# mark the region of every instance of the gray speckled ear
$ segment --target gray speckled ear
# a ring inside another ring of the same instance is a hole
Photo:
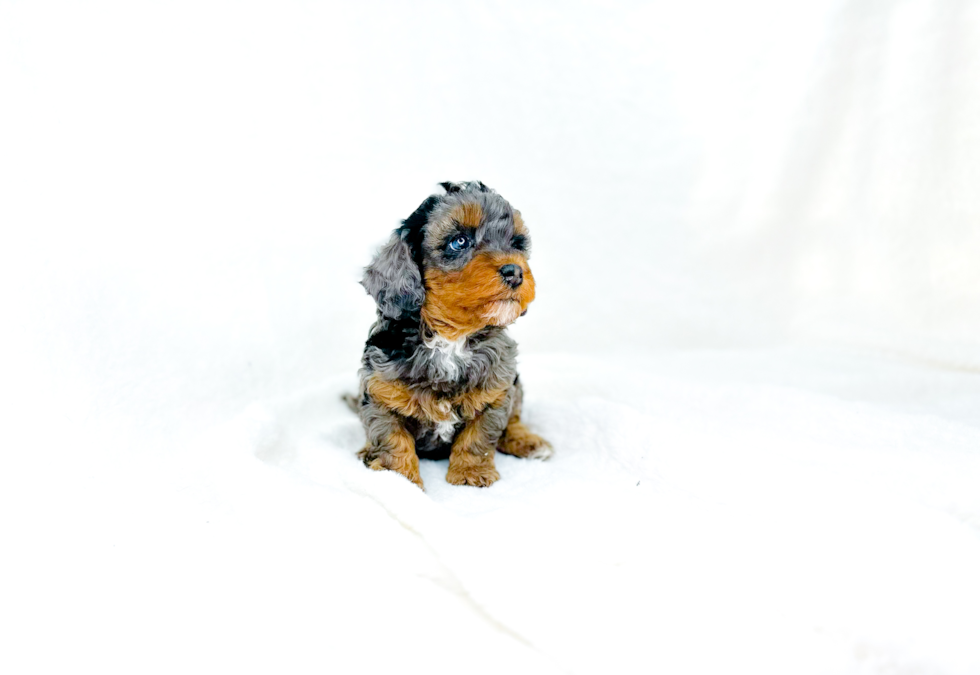
[[[470,190],[477,190],[480,192],[487,192],[491,190],[481,181],[450,182],[442,182],[438,184],[443,187],[447,194],[453,194],[461,191]]]
[[[375,298],[380,314],[393,319],[400,319],[419,312],[424,301],[425,293],[421,271],[413,259],[410,247],[406,240],[408,233],[403,227],[394,232],[388,243],[383,246],[373,261],[366,269],[361,283],[369,294]]]

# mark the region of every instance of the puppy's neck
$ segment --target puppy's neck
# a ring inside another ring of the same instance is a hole
[[[468,354],[467,345],[468,341],[468,337],[464,336],[454,340],[450,340],[437,334],[429,337],[423,337],[423,344],[428,349],[439,353],[447,358],[456,357],[463,358]]]
[[[434,317],[427,313],[424,307],[421,314],[420,327],[423,340],[427,342],[431,338],[436,338],[451,343],[461,342],[465,344],[468,337],[482,330],[485,326],[461,326]]]
[[[419,323],[419,334],[421,345],[425,348],[449,355],[464,356],[473,348],[477,348],[480,343],[503,330],[503,327],[489,325],[473,330],[440,330],[431,325],[423,316]]]

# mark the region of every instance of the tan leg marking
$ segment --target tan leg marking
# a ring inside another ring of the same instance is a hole
[[[419,462],[415,449],[415,440],[405,429],[398,429],[388,437],[385,447],[379,448],[367,446],[360,451],[358,455],[370,469],[379,471],[384,470],[392,470],[404,476],[424,490],[424,486],[419,471]]]
[[[515,417],[511,417],[505,432],[498,443],[497,449],[503,453],[522,458],[547,459],[551,457],[553,453],[551,444],[543,438],[533,433]]]
[[[487,488],[500,478],[494,464],[495,447],[486,439],[481,416],[469,422],[453,444],[446,479],[449,483],[456,485],[468,485]]]
[[[508,391],[506,387],[496,389],[476,389],[457,396],[452,399],[453,406],[460,411],[461,418],[467,420],[474,419],[484,411],[488,406],[495,407],[500,405],[506,398]]]
[[[507,388],[487,389],[477,389],[462,393],[450,398],[437,396],[428,390],[410,387],[399,381],[389,381],[380,379],[376,374],[367,380],[367,391],[374,400],[386,407],[406,417],[411,417],[434,424],[451,420],[455,411],[463,419],[473,419],[488,406],[497,406],[503,402],[508,392]]]
[[[420,420],[436,423],[450,420],[453,412],[451,400],[445,399],[439,399],[429,391],[417,388],[412,388],[399,381],[391,381],[383,380],[375,375],[367,380],[367,390],[369,395],[382,405],[406,417],[413,417]]]

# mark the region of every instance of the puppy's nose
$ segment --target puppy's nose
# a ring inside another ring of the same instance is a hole
[[[519,287],[523,282],[523,272],[521,267],[515,264],[507,264],[500,268],[499,273],[503,278],[504,282],[513,288]]]

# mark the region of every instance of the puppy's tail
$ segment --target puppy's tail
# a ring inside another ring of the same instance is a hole
[[[359,401],[358,397],[354,394],[347,393],[342,395],[341,398],[353,412],[357,413],[359,409]]]

